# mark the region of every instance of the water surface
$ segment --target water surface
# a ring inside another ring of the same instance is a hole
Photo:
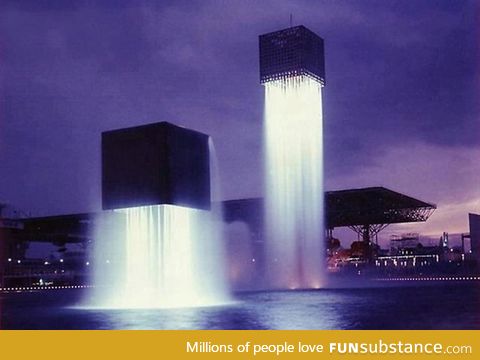
[[[242,293],[236,295],[237,302],[224,306],[196,308],[114,310],[82,309],[75,306],[81,297],[79,290],[56,290],[31,293],[13,293],[1,295],[1,328],[6,329],[480,329],[480,285],[471,283],[432,286],[349,289],[324,289],[312,291],[291,291]]]

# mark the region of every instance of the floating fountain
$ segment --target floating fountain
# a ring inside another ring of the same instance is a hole
[[[273,288],[318,288],[322,286],[324,255],[323,202],[323,142],[322,89],[324,82],[323,40],[311,31],[302,26],[298,26],[260,36],[260,70],[261,82],[265,87],[265,107],[266,221],[267,286]]]
[[[208,136],[164,122],[131,128],[111,131],[102,134],[102,190],[104,211],[96,236],[93,305],[108,308],[141,308],[203,306],[219,304],[228,300],[224,274],[223,257],[219,213],[211,209],[210,190],[210,153]]]

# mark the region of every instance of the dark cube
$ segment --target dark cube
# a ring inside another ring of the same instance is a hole
[[[297,26],[259,36],[260,60],[260,80],[262,84],[269,81],[273,81],[286,77],[302,75],[310,76],[324,85],[325,81],[324,52],[324,43],[322,38],[303,26]]]
[[[204,134],[165,122],[104,132],[102,136],[102,209],[115,209],[150,205],[169,204],[204,209],[210,209],[210,180],[208,136]]]

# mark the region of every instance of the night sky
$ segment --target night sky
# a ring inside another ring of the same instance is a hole
[[[294,25],[303,24],[325,39],[327,83],[324,100],[325,130],[325,177],[327,190],[373,186],[384,186],[438,205],[438,209],[427,223],[416,226],[391,227],[391,232],[412,230],[433,235],[446,231],[453,233],[468,231],[467,212],[480,212],[480,186],[479,51],[480,9],[477,1],[268,1],[61,1],[5,1],[0,2],[0,200],[35,216],[100,210],[100,132],[107,130],[160,121],[167,121],[207,133],[213,137],[218,154],[224,199],[262,196],[262,155],[263,92],[258,73],[258,35],[288,27],[291,12]]]

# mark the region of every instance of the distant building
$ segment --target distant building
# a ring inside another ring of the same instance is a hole
[[[439,243],[439,246],[446,249],[449,248],[449,236],[447,232],[443,232],[442,238],[441,236]]]
[[[480,215],[470,213],[469,215],[470,237],[471,245],[471,249],[473,256],[478,260],[476,261],[480,262]]]
[[[407,233],[400,236],[396,235],[392,235],[390,238],[390,253],[394,254],[398,254],[407,253],[414,250],[421,246],[418,233]]]

